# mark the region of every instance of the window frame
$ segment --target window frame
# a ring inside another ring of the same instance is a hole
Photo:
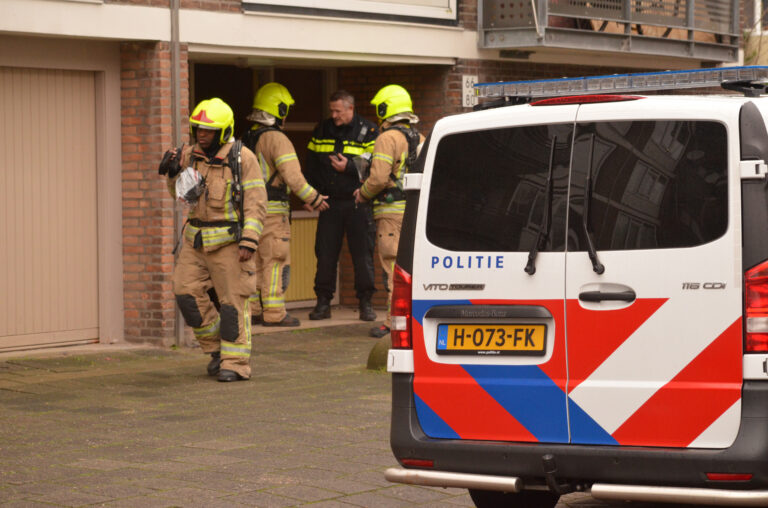
[[[454,24],[458,23],[458,0],[446,0],[448,7],[432,7],[427,5],[414,5],[376,0],[242,0],[244,9],[251,10],[286,12],[320,16],[365,18],[398,20],[427,23]]]

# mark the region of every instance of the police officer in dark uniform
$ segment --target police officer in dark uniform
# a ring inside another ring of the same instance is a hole
[[[317,266],[314,288],[317,298],[316,307],[308,314],[311,320],[329,319],[331,315],[330,304],[336,289],[337,265],[345,232],[354,267],[356,295],[359,301],[359,318],[364,321],[374,321],[376,316],[370,301],[375,290],[374,281],[373,254],[375,243],[375,231],[370,204],[355,204],[354,191],[360,187],[363,176],[360,171],[370,157],[378,131],[374,123],[357,115],[354,108],[354,98],[348,91],[340,90],[333,93],[330,98],[331,117],[318,124],[308,147],[308,156],[304,171],[308,182],[322,194],[328,196],[329,209],[320,212],[316,231],[315,250]]]

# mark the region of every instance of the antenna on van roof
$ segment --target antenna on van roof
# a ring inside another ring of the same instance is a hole
[[[483,98],[505,100],[499,105],[517,104],[527,102],[532,98],[556,97],[570,95],[613,94],[631,93],[656,90],[673,90],[718,87],[741,92],[748,97],[755,97],[765,92],[768,81],[768,66],[730,67],[609,75],[586,77],[474,84],[476,96]],[[476,109],[484,109],[497,106],[481,105]]]

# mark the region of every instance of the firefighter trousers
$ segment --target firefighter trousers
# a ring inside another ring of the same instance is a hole
[[[290,243],[291,233],[289,215],[277,213],[272,214],[268,213],[265,220],[258,250],[256,254],[256,270],[259,282],[259,289],[253,300],[260,300],[262,311],[263,321],[269,323],[276,323],[282,321],[286,314],[284,294],[288,286],[290,277]]]
[[[383,214],[376,216],[377,242],[380,261],[387,278],[386,280],[387,300],[387,316],[384,324],[388,327],[391,327],[391,311],[394,267],[400,236],[403,214]]]
[[[239,246],[235,243],[230,243],[210,252],[195,249],[189,241],[184,240],[174,271],[173,282],[177,303],[188,325],[192,327],[195,335],[204,353],[221,352],[221,369],[231,370],[246,378],[250,378],[251,324],[248,301],[256,286],[256,264],[255,255],[245,262],[239,262]],[[213,285],[222,309],[218,312],[207,291]]]

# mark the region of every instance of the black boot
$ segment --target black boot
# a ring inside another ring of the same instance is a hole
[[[231,382],[235,381],[248,380],[248,378],[246,378],[234,371],[226,369],[223,369],[219,372],[217,380],[220,382]]]
[[[286,314],[282,320],[278,322],[268,322],[264,321],[262,326],[269,327],[291,327],[300,326],[300,321],[296,318],[290,315],[291,314]]]
[[[216,376],[220,371],[220,366],[221,362],[220,351],[215,351],[217,352],[210,353],[211,359],[207,367],[207,371],[209,376]]]
[[[371,328],[369,332],[369,336],[375,338],[380,338],[390,333],[390,328],[385,325],[382,325],[378,327]]]
[[[362,299],[359,303],[359,319],[363,321],[376,321],[377,316],[373,309],[372,304],[370,299]]]
[[[315,308],[309,313],[309,320],[316,320],[329,319],[331,316],[330,299],[320,296],[317,300]]]

